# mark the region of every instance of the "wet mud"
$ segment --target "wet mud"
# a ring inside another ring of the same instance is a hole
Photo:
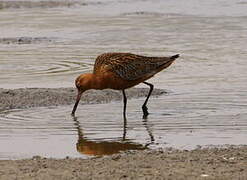
[[[0,38],[0,44],[30,44],[43,43],[45,43],[43,42],[48,43],[53,41],[53,38],[43,37],[7,37],[5,38]]]
[[[17,9],[22,8],[51,8],[62,7],[66,7],[81,6],[86,6],[92,4],[100,4],[100,2],[93,2],[89,3],[78,1],[59,1],[53,0],[49,1],[50,0],[46,1],[1,1],[0,4],[0,10],[3,9],[13,8]]]
[[[247,146],[228,146],[230,147],[218,148],[212,148],[196,149],[191,151],[170,149],[162,150],[129,151],[111,156],[98,157],[91,159],[73,159],[68,157],[64,159],[51,159],[43,158],[39,156],[35,156],[31,159],[19,160],[14,161],[8,160],[4,160],[0,161],[1,170],[0,171],[0,178],[3,179],[81,179],[182,179],[199,180],[203,179],[232,180],[236,179],[243,180],[247,178],[247,168],[246,164],[247,158]]]
[[[153,12],[139,11],[135,11],[137,12],[126,13],[122,13],[121,15],[126,16],[143,16],[141,15],[150,16],[168,16],[168,14]]]
[[[25,108],[36,107],[52,106],[65,105],[69,105],[74,103],[77,92],[76,88],[22,88],[18,89],[0,89],[0,110],[15,109],[21,108],[21,109]],[[103,91],[92,90],[86,91],[83,95],[80,103],[83,104],[108,103],[106,102],[121,100],[122,98],[122,92],[108,89]],[[126,91],[127,98],[134,98],[143,97],[148,94],[149,89],[145,88],[131,88]],[[164,90],[154,89],[152,95],[157,96],[166,93]]]

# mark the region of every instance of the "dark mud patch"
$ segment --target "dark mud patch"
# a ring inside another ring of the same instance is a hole
[[[111,156],[88,159],[82,159],[78,158],[74,159],[69,158],[63,159],[59,159],[43,158],[39,156],[36,156],[31,159],[19,160],[1,160],[0,163],[1,168],[0,173],[0,179],[66,179],[178,179],[183,180],[187,179],[194,180],[208,179],[213,180],[243,180],[247,178],[247,168],[246,164],[247,160],[247,146],[238,147],[234,146],[226,148],[214,148],[196,149],[191,151],[170,149],[162,150],[128,151],[124,153]]]
[[[60,1],[56,0],[51,0],[53,1],[1,1],[0,4],[0,9],[4,9],[13,8],[17,9],[22,8],[48,8],[65,7],[83,6],[91,5],[94,5],[101,4],[101,2],[83,2],[76,0],[74,1],[70,0],[68,1],[64,0]]]
[[[0,89],[0,110],[35,107],[48,106],[69,105],[74,103],[77,92],[76,88],[22,88],[20,89]],[[109,90],[90,90],[84,93],[81,99],[81,104],[90,103],[90,104],[97,103],[105,103],[116,100],[122,100],[122,92],[108,89]],[[131,88],[126,91],[128,98],[134,98],[143,97],[148,94],[149,89],[145,88]],[[163,90],[155,89],[152,94],[154,96],[158,96],[167,93]]]
[[[29,44],[44,43],[45,41],[45,43],[49,42],[47,43],[54,41],[55,38],[41,37],[8,37],[4,38],[0,38],[0,44]]]
[[[140,11],[135,11],[137,12],[133,12],[123,13],[120,15],[125,16],[143,16],[147,17],[145,16],[158,17],[164,17],[162,16],[169,17],[183,17],[186,15],[182,15],[177,13],[162,13],[156,12]]]
[[[124,13],[120,15],[127,16],[143,16],[141,15],[150,16],[163,16],[167,14],[161,13],[153,12],[139,11],[135,11],[137,12]]]

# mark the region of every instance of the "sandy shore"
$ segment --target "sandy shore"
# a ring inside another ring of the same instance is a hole
[[[239,147],[231,146],[227,148],[212,148],[198,149],[190,151],[166,150],[152,151],[152,150],[128,152],[111,156],[102,157],[90,159],[73,159],[69,158],[63,159],[48,159],[36,156],[30,159],[12,161],[10,160],[4,160],[0,161],[0,180],[11,179],[44,179],[48,180],[53,179],[131,179],[188,179],[192,180],[205,179],[210,180],[214,179],[221,180],[243,180],[247,179],[247,146]]]

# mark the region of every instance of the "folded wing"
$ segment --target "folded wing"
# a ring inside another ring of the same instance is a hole
[[[97,73],[101,68],[105,68],[115,73],[125,80],[136,80],[143,77],[148,76],[152,76],[161,70],[169,66],[171,63],[173,61],[179,56],[177,55],[170,57],[149,57],[137,55],[129,53],[106,53],[101,55],[96,59],[94,69],[94,73]]]

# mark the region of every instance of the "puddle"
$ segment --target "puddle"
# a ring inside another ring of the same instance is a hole
[[[142,150],[148,148],[148,145],[153,141],[141,142],[135,141],[128,137],[128,127],[123,122],[118,112],[112,117],[112,112],[108,112],[108,106],[106,105],[85,105],[81,106],[86,112],[81,111],[82,115],[74,118],[70,116],[71,107],[67,106],[55,108],[36,108],[25,110],[14,110],[1,112],[0,119],[1,119],[0,132],[0,144],[1,148],[0,153],[0,159],[16,159],[30,157],[36,155],[40,155],[50,157],[62,158],[67,156],[76,157],[86,157],[86,155],[107,155],[116,153],[127,150]],[[101,114],[95,115],[96,110],[105,115],[105,118],[101,119]],[[144,122],[142,126],[146,126]],[[122,108],[119,105],[118,108]]]
[[[165,96],[157,99],[151,99],[149,106],[150,114],[147,120],[142,119],[141,105],[144,99],[131,100],[128,102],[127,115],[127,123],[125,126],[122,116],[122,102],[114,102],[107,104],[79,105],[76,118],[70,116],[72,106],[65,106],[49,108],[34,108],[23,110],[12,110],[0,112],[0,159],[12,159],[29,158],[36,155],[58,158],[65,158],[66,156],[87,158],[93,155],[107,155],[117,153],[128,150],[141,150],[149,148],[153,149],[171,147],[182,149],[191,149],[195,148],[199,145],[216,145],[233,144],[237,145],[246,143],[247,133],[246,112],[244,112],[246,107],[242,107],[242,113],[236,114],[233,105],[231,109],[225,110],[218,108],[217,104],[211,105],[205,104],[200,107],[195,103],[184,102],[179,104],[176,99],[170,101],[174,98]]]

